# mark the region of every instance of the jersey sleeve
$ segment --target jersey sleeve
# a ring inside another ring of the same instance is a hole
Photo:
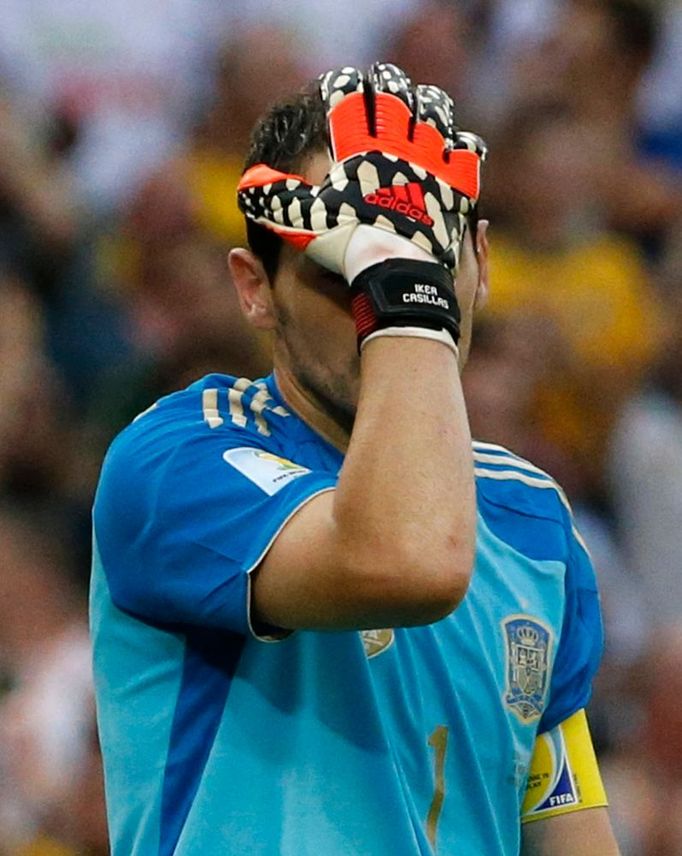
[[[603,645],[603,633],[600,604],[595,575],[591,560],[583,541],[572,522],[572,517],[568,511],[568,553],[565,578],[565,607],[561,633],[552,673],[548,703],[539,726],[539,733],[550,731],[573,714],[585,707],[591,695],[592,681],[600,663]]]
[[[137,443],[134,454],[126,441],[111,450],[105,462],[94,508],[94,533],[114,606],[146,621],[166,626],[187,625],[246,634],[252,632],[249,616],[249,573],[256,568],[289,518],[315,496],[336,486],[336,473],[312,471],[257,445],[236,445],[234,438],[230,444],[219,431],[191,437],[164,454]]]

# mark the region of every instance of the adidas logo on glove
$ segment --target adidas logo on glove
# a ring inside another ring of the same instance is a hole
[[[430,227],[434,225],[434,221],[426,212],[423,192],[421,186],[416,181],[403,185],[394,185],[382,188],[363,197],[363,202],[401,213],[414,220]]]

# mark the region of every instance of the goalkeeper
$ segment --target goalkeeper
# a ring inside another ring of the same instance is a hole
[[[243,311],[254,327],[274,334],[274,374],[260,381],[213,374],[154,404],[115,439],[105,461],[94,508],[94,551],[91,607],[97,699],[113,856],[371,856],[541,854],[617,854],[584,712],[601,649],[601,624],[593,571],[562,491],[549,476],[501,447],[471,442],[459,374],[468,353],[473,312],[487,289],[487,222],[477,222],[480,166],[486,150],[477,136],[457,130],[452,100],[436,86],[415,86],[395,65],[375,64],[366,74],[350,67],[325,74],[315,88],[273,108],[256,128],[239,192],[251,249],[233,249],[229,265]]]

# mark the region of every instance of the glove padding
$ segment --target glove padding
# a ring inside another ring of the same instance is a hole
[[[353,67],[327,72],[320,80],[320,93],[327,111],[332,167],[321,186],[314,186],[301,176],[284,173],[259,163],[245,172],[238,187],[239,207],[249,219],[270,229],[327,268],[351,280],[363,269],[349,263],[346,251],[353,235],[360,225],[404,238],[420,249],[419,258],[434,258],[455,275],[466,215],[478,199],[480,162],[485,158],[485,144],[472,133],[455,131],[453,100],[439,87],[423,85],[413,87],[405,74],[395,65],[376,63],[366,76]]]

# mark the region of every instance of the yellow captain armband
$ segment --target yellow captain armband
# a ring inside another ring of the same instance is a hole
[[[580,710],[550,731],[538,736],[530,766],[526,792],[521,812],[521,822],[526,823],[584,809],[607,805],[607,798],[601,778],[584,709]]]

